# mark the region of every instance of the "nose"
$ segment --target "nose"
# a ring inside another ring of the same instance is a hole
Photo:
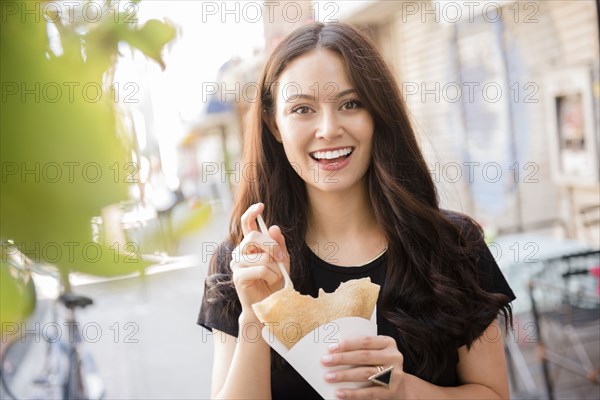
[[[324,139],[327,141],[332,141],[337,138],[343,135],[343,129],[341,125],[338,117],[335,113],[335,111],[324,111],[321,115],[318,127],[317,128],[316,137]]]

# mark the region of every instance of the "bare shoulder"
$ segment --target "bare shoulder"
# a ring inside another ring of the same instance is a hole
[[[465,346],[459,347],[459,362],[457,366],[457,370],[461,384],[479,384],[485,386],[494,392],[501,398],[508,398],[509,393],[507,369],[502,336],[501,329],[497,321],[493,321],[487,328],[479,338],[473,342],[469,349]]]

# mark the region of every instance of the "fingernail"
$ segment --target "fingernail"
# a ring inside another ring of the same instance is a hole
[[[335,379],[336,375],[335,373],[331,372],[325,374],[325,378],[328,380],[332,380]]]
[[[254,204],[252,207],[252,209],[253,211],[257,211],[259,207],[259,204]]]
[[[277,258],[280,260],[283,260],[284,258],[284,256],[283,251],[279,250],[277,254]]]
[[[337,398],[342,399],[346,397],[346,393],[342,391],[336,391],[336,394]]]
[[[322,357],[322,361],[326,363],[328,363],[332,361],[332,359],[333,359],[331,355],[326,355]]]
[[[334,351],[338,349],[339,348],[339,344],[335,343],[334,344],[330,344],[328,347],[329,352],[330,351]]]

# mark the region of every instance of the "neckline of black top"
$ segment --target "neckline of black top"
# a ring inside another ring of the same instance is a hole
[[[383,253],[373,260],[364,265],[358,266],[340,266],[332,264],[322,259],[315,254],[305,242],[304,247],[310,256],[311,262],[315,264],[319,267],[338,273],[353,274],[362,273],[366,272],[382,264],[387,254],[387,248]],[[334,256],[333,254],[330,256]]]

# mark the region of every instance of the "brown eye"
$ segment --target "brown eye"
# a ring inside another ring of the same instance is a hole
[[[300,106],[293,109],[292,108],[292,113],[303,114],[305,114],[309,112],[311,110],[306,106]]]
[[[361,103],[355,100],[350,100],[343,104],[343,108],[348,110],[351,109],[361,108]]]

